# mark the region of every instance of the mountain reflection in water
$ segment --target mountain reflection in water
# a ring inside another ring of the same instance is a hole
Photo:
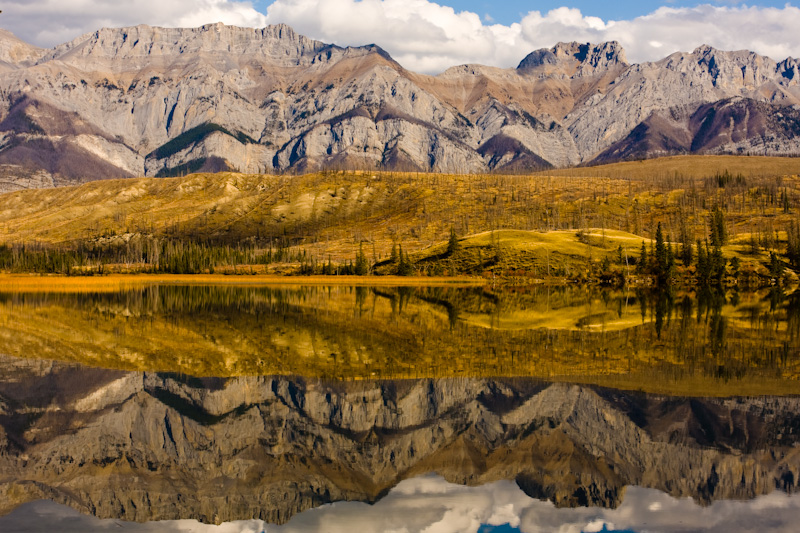
[[[779,490],[793,492],[800,467],[800,398],[703,399],[670,397],[524,379],[453,378],[372,382],[331,382],[285,377],[241,377],[225,379],[197,379],[165,374],[120,372],[4,357],[1,362],[0,511],[7,513],[23,502],[46,498],[99,517],[138,521],[190,519],[213,523],[255,518],[280,525],[302,512],[335,501],[377,502],[401,481],[435,473],[451,483],[478,486],[509,479],[528,496],[552,502],[557,507],[620,507],[628,485],[657,489],[678,498],[689,497],[703,505],[727,499],[750,499]]]
[[[693,529],[702,522],[731,532],[751,524],[796,524],[798,502],[794,494],[800,468],[799,305],[796,297],[779,293],[682,296],[667,294],[590,292],[582,289],[491,290],[486,288],[306,288],[153,286],[112,293],[0,293],[0,412],[0,516],[0,531],[26,531],[55,517],[78,530],[106,527],[98,519],[134,521],[141,532],[158,520],[177,520],[168,527],[200,529],[198,522],[271,531],[421,530],[436,523],[441,531],[473,531],[507,523],[526,532],[555,523],[584,530],[622,528]],[[69,515],[68,507],[87,515]]]

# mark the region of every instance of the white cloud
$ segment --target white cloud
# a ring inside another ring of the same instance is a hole
[[[750,49],[777,59],[800,54],[800,9],[788,5],[783,8],[772,8],[700,5],[692,8],[660,8],[651,14],[630,20],[608,21],[582,14],[579,9],[563,7],[546,12],[531,11],[518,23],[509,25],[485,24],[478,15],[468,12],[459,12],[426,0],[277,0],[267,9],[270,23],[286,22],[308,36],[343,45],[356,45],[374,42],[386,49],[403,65],[413,70],[436,73],[456,64],[477,63],[506,67],[513,67],[532,50],[551,46],[560,41],[600,42],[610,40],[619,40],[632,61],[657,60],[674,51],[689,51],[703,43],[723,49]]]
[[[0,24],[23,40],[39,46],[50,47],[73,39],[83,34],[105,27],[118,27],[142,24],[172,27],[193,27],[215,22],[251,27],[260,27],[267,24],[266,17],[253,8],[252,3],[233,0],[141,0],[123,3],[116,0],[7,0],[3,2]]]
[[[476,63],[512,68],[532,50],[551,46],[560,41],[602,42],[608,40],[620,40],[631,61],[657,60],[674,51],[689,51],[703,43],[723,49],[750,49],[779,60],[791,55],[800,56],[800,9],[787,4],[784,8],[749,7],[745,5],[701,5],[689,8],[662,7],[648,15],[629,20],[612,21],[584,15],[579,9],[563,7],[546,12],[531,11],[518,22],[508,25],[496,24],[475,13],[455,10],[428,0],[276,0],[269,6],[266,14],[260,13],[248,2],[236,0],[142,0],[120,4],[115,0],[8,0],[4,3],[0,23],[26,41],[45,46],[51,46],[104,26],[125,26],[143,23],[166,26],[197,26],[212,22],[257,27],[280,22],[289,24],[302,34],[339,45],[379,44],[404,66],[416,71],[435,73],[457,64]]]

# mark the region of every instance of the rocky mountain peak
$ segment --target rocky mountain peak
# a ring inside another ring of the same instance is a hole
[[[705,44],[696,48],[691,54],[697,58],[698,62],[706,64],[713,62],[719,63],[726,62],[730,62],[740,66],[745,66],[756,63],[765,62],[776,63],[767,57],[748,50],[728,51],[720,50],[710,45]]]
[[[166,28],[143,25],[121,28],[104,28],[59,46],[40,60],[40,63],[52,60],[72,61],[111,60],[118,62],[130,59],[151,59],[159,57],[171,58],[188,55],[221,53],[241,56],[252,55],[267,59],[282,66],[293,66],[311,61],[313,55],[331,46],[300,35],[287,25],[281,24],[258,29],[238,27],[215,23],[195,28]]]
[[[285,24],[253,29],[209,23],[197,28],[130,27],[101,29],[46,51],[24,44],[6,31],[0,36],[0,116],[0,183],[30,183],[29,176],[45,170],[56,184],[134,175],[162,176],[222,168],[261,173],[359,167],[451,172],[505,171],[577,164],[602,157],[621,158],[680,153],[746,153],[795,155],[799,150],[800,68],[796,59],[775,60],[747,51],[726,52],[704,45],[689,53],[675,53],[660,61],[630,65],[619,42],[591,43],[568,42],[531,52],[515,70],[469,64],[452,68],[437,76],[418,75],[399,66],[377,45],[345,48],[304,37]],[[709,116],[717,102],[736,126],[737,138],[729,137],[721,122],[701,135],[694,129],[697,116]],[[746,98],[765,105],[722,106],[730,98]],[[30,99],[25,106],[19,105],[22,93]],[[762,118],[756,122],[747,114],[756,112]]]
[[[0,62],[4,62],[12,65],[16,65],[33,62],[44,54],[45,50],[28,44],[22,41],[10,32],[0,29]]]
[[[747,50],[733,51],[721,51],[709,45],[700,45],[691,54],[699,66],[710,75],[715,86],[722,84],[731,84],[735,86],[753,87],[761,85],[775,78],[778,65],[774,60]]]
[[[598,44],[573,42],[562,42],[549,49],[540,49],[533,52],[523,59],[517,68],[521,70],[533,69],[545,65],[569,65],[586,70],[595,70],[599,69],[606,70],[621,66],[628,66],[624,50],[618,42],[610,41]]]

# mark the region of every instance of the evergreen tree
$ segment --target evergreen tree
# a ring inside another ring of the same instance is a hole
[[[726,243],[727,239],[727,231],[725,221],[724,214],[719,206],[715,206],[711,215],[711,234],[710,236],[711,246],[715,248],[720,247]]]
[[[451,228],[447,248],[447,255],[451,256],[458,251],[459,247],[459,243],[458,238],[454,229],[455,228]]]
[[[697,244],[697,271],[698,281],[703,285],[707,284],[710,278],[710,272],[707,251],[704,247],[702,242],[698,239]]]
[[[790,221],[789,227],[787,231],[787,248],[786,255],[792,269],[800,269],[800,224],[795,224],[795,221]]]
[[[693,259],[692,240],[686,221],[686,217],[681,212],[680,225],[680,250],[678,256],[683,264],[683,265],[687,267],[691,265]]]
[[[674,273],[675,269],[675,263],[676,253],[671,242],[671,240],[668,236],[668,242],[666,246],[667,250],[666,265],[666,271],[667,279],[671,279]]]
[[[687,267],[691,265],[693,258],[693,254],[692,245],[682,242],[680,252],[680,258],[683,264],[683,265]]]
[[[659,222],[657,227],[655,239],[655,273],[658,278],[661,279],[665,278],[668,268],[667,248],[665,242],[661,223]]]
[[[727,261],[723,256],[721,248],[717,246],[710,251],[708,255],[710,264],[709,266],[713,280],[717,283],[721,283],[725,275]]]
[[[640,256],[639,260],[637,264],[637,271],[641,274],[645,274],[648,270],[648,254],[646,246],[644,241],[642,241]]]
[[[730,261],[730,264],[732,272],[732,276],[734,277],[738,277],[740,268],[740,262],[739,258],[734,256]]]
[[[369,264],[367,259],[363,251],[363,244],[359,244],[359,250],[356,256],[356,260],[354,270],[356,275],[363,276],[369,273]]]
[[[610,264],[611,266],[610,260],[608,255],[607,255],[602,258],[600,269],[601,273],[601,274],[606,275],[610,273]]]
[[[779,260],[777,256],[774,252],[770,252],[770,262],[769,269],[771,277],[778,279],[782,276],[784,268],[783,263]]]
[[[397,269],[397,275],[402,276],[410,276],[413,272],[413,268],[408,255],[403,253],[402,246],[399,246],[399,261]]]

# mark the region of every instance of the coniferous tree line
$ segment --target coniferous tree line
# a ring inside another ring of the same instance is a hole
[[[643,240],[637,265],[638,274],[653,276],[659,285],[666,286],[671,282],[675,275],[676,259],[680,259],[682,264],[686,267],[695,265],[697,283],[702,286],[708,286],[721,283],[725,277],[728,260],[723,256],[722,247],[727,239],[724,215],[721,209],[715,208],[711,215],[710,228],[710,239],[696,241],[694,248],[682,238],[679,249],[675,248],[671,242],[669,237],[664,235],[661,223],[657,226],[655,238],[649,251]],[[735,264],[732,260],[733,270],[738,273],[739,260],[735,258]]]
[[[48,273],[72,275],[89,275],[106,273],[110,264],[125,265],[134,270],[157,273],[184,274],[213,273],[216,268],[233,267],[240,265],[265,265],[278,262],[301,261],[305,253],[283,246],[259,248],[252,244],[222,245],[165,238],[147,237],[131,240],[123,244],[101,244],[80,242],[72,247],[47,245],[39,243],[7,245],[0,245],[0,271],[19,273]]]
[[[251,241],[223,244],[195,238],[137,236],[124,243],[102,244],[95,241],[83,241],[71,246],[55,246],[38,243],[0,245],[0,271],[18,272],[55,273],[71,275],[105,273],[110,265],[125,265],[126,270],[178,274],[212,273],[216,270],[241,265],[263,265],[288,262],[301,263],[301,274],[346,275],[367,275],[375,272],[375,267],[386,263],[378,261],[373,244],[372,259],[368,258],[362,240],[352,260],[337,264],[311,256],[301,248],[289,246],[289,236],[258,245]],[[648,247],[643,241],[639,260],[630,260],[640,274],[654,277],[660,285],[667,285],[675,276],[677,262],[686,267],[694,266],[698,285],[711,285],[721,283],[728,272],[729,263],[721,249],[729,241],[729,214],[723,198],[703,215],[707,238],[694,240],[696,234],[682,216],[678,224],[674,220],[655,224],[654,239]],[[433,261],[414,263],[400,243],[394,244],[389,262],[394,267],[381,272],[408,275],[418,272],[432,275],[455,274],[458,266],[464,264],[456,229],[451,228],[444,252]],[[788,221],[789,217],[783,217],[785,232],[775,229],[765,233],[771,240],[769,261],[762,262],[773,278],[780,278],[786,266],[796,270],[800,269],[800,220]],[[788,203],[788,195],[785,190],[776,188],[767,192],[776,202]],[[738,178],[726,178],[722,175],[718,181],[722,186],[733,187]],[[739,261],[732,257],[729,271],[735,275],[739,269]],[[675,245],[665,229],[677,230],[678,238]],[[600,270],[605,273],[610,272],[610,260],[604,260]],[[628,268],[628,259],[620,251],[618,262]],[[786,242],[785,257],[778,247]],[[752,252],[763,252],[760,244]],[[736,224],[730,224],[731,231],[735,233]],[[499,242],[495,261],[499,261]]]

